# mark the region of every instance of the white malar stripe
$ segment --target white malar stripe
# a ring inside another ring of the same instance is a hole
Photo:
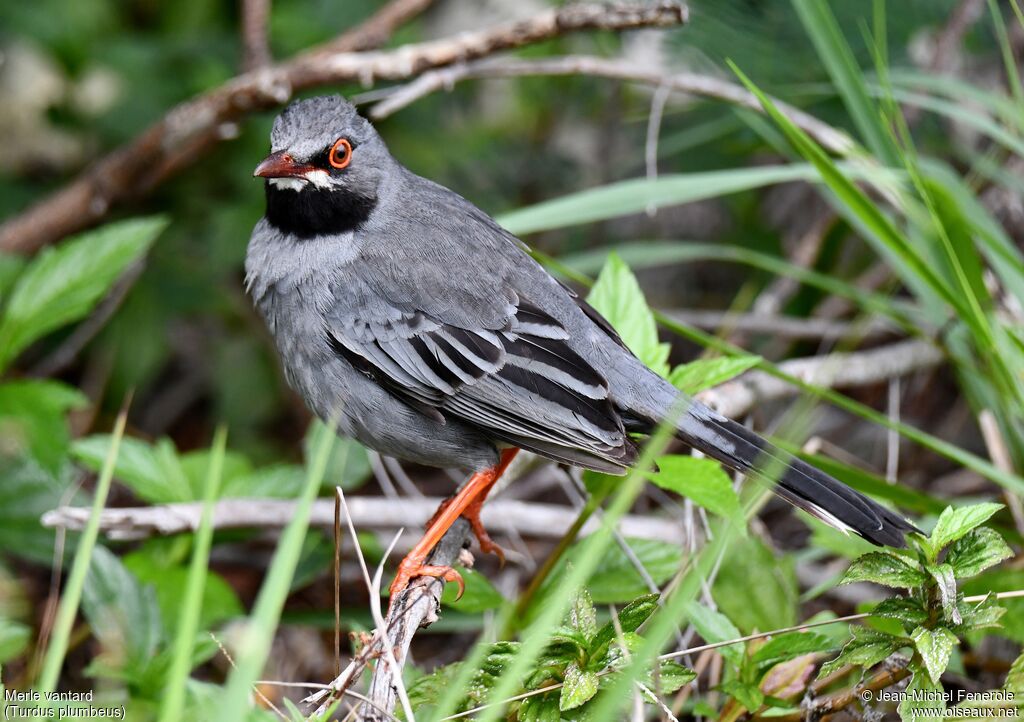
[[[331,183],[330,177],[326,171],[320,170],[313,170],[304,174],[304,178],[315,187],[322,189],[330,188],[332,184]]]
[[[283,190],[289,190],[297,192],[302,190],[307,185],[306,181],[300,178],[270,178],[268,182],[276,188]]]

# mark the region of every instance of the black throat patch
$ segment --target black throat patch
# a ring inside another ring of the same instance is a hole
[[[273,226],[283,232],[303,238],[308,238],[319,235],[340,234],[358,229],[368,218],[376,205],[377,199],[342,190],[330,190],[307,186],[298,191],[276,188],[268,181],[266,185],[266,219]]]

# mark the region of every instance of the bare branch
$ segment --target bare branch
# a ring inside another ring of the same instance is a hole
[[[824,319],[725,311],[681,310],[663,311],[669,319],[706,330],[715,331],[722,329],[750,334],[764,334],[787,339],[816,339],[834,340],[855,338],[861,341],[875,339],[900,332],[897,327],[883,318],[876,318],[865,324]]]
[[[728,102],[760,112],[764,110],[753,94],[736,84],[706,75],[691,73],[666,73],[658,69],[625,61],[588,56],[567,56],[559,58],[539,59],[499,58],[461,64],[426,72],[414,81],[400,88],[373,108],[369,114],[375,119],[386,117],[426,95],[444,89],[449,89],[458,82],[469,79],[535,76],[587,75],[639,83]],[[827,149],[838,154],[846,154],[855,144],[848,135],[801,111],[780,101],[774,100],[780,111]]]
[[[29,253],[57,239],[95,224],[113,208],[144,196],[169,177],[197,160],[211,145],[237,135],[237,123],[247,115],[283,105],[298,91],[330,84],[358,82],[368,86],[379,80],[403,80],[433,68],[479,59],[487,55],[582,30],[621,30],[645,27],[670,27],[687,21],[687,7],[671,0],[650,3],[582,4],[547,10],[528,19],[434,41],[411,44],[390,51],[350,52],[332,43],[300,54],[289,61],[244,74],[177,107],[128,144],[112,152],[65,187],[0,226],[0,251]]]
[[[269,47],[268,26],[270,10],[270,0],[241,0],[241,19],[240,26],[243,51],[242,66],[245,71],[252,71],[269,65],[272,60]]]
[[[146,507],[105,509],[101,514],[100,528],[109,539],[132,540],[194,531],[199,525],[202,503],[175,503]],[[576,518],[577,512],[564,506],[496,498],[483,507],[482,520],[491,531],[505,533],[515,530],[524,535],[542,538],[559,538]],[[424,525],[443,500],[437,498],[393,499],[378,497],[352,497],[348,502],[354,524],[362,529],[394,529],[413,524]],[[290,500],[244,499],[224,499],[214,506],[213,524],[215,529],[255,528],[266,529],[282,529],[293,516],[294,502]],[[644,516],[627,516],[619,524],[624,536],[654,539],[682,543],[682,533],[675,521]],[[92,510],[86,507],[61,507],[43,514],[42,523],[46,526],[77,530],[82,529]],[[314,503],[310,523],[314,527],[332,530],[334,522],[334,499],[321,499]],[[583,527],[582,534],[593,533],[599,524],[595,521]]]
[[[779,369],[808,383],[827,388],[837,388],[868,385],[939,365],[944,359],[943,352],[930,342],[923,340],[907,340],[871,350],[794,359],[779,364]],[[761,371],[752,371],[724,384],[697,394],[696,398],[722,414],[734,418],[744,415],[756,406],[766,401],[793,395],[799,390],[785,381]]]

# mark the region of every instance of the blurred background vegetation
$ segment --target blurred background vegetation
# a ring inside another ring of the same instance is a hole
[[[871,200],[898,233],[892,240],[841,182],[756,184],[737,176],[741,193],[681,192],[678,200],[644,212],[643,198],[625,199],[630,211],[589,222],[539,223],[527,239],[534,248],[594,277],[612,247],[633,267],[651,307],[673,311],[765,311],[773,317],[891,322],[881,335],[787,338],[768,332],[708,329],[772,364],[791,357],[880,346],[907,335],[937,339],[952,362],[893,382],[866,384],[848,392],[854,399],[956,447],[893,442],[892,433],[852,408],[818,408],[812,431],[829,469],[913,513],[926,528],[949,501],[1014,498],[1022,490],[1021,245],[1024,240],[1024,94],[1017,74],[1024,52],[1024,25],[1016,2],[834,0],[827,3],[855,64],[853,86],[843,84],[836,47],[805,3],[786,0],[691,0],[689,24],[679,29],[572,35],[522,49],[524,58],[581,53],[619,58],[667,73],[694,72],[736,83],[730,60],[762,90],[846,132],[863,144],[846,159],[872,177]],[[86,505],[105,457],[116,411],[133,395],[109,507],[201,499],[215,428],[230,430],[222,480],[223,495],[293,497],[302,489],[311,417],[285,384],[269,339],[244,292],[242,263],[251,228],[262,213],[264,193],[250,172],[266,152],[273,113],[250,116],[199,161],[114,217],[162,216],[167,228],[120,258],[128,281],[97,289],[95,301],[113,311],[78,350],[76,324],[55,329],[7,361],[6,381],[51,378],[64,386],[0,394],[0,573],[0,660],[7,685],[29,685],[43,666],[39,630],[60,589],[51,587],[51,569],[76,543],[40,526],[40,515],[60,505]],[[239,4],[209,0],[38,0],[0,4],[0,218],[12,218],[182,102],[240,73]],[[469,81],[426,97],[377,124],[395,156],[415,172],[449,186],[496,217],[588,189],[650,175],[651,114],[656,92],[649,87],[585,76]],[[158,661],[174,631],[193,538],[183,535],[97,550],[61,686],[85,689],[99,676],[144,719],[158,707],[167,661]],[[714,580],[714,603],[739,633],[789,626],[824,610],[843,614],[872,599],[871,590],[831,589],[847,559],[862,550],[772,503],[725,555]],[[815,161],[779,122],[726,103],[672,94],[655,129],[658,176],[764,168]],[[304,544],[267,678],[307,681],[331,678],[330,534],[312,531]],[[230,648],[232,628],[258,590],[277,536],[248,532],[217,533],[199,629],[216,628]],[[292,0],[273,4],[268,29],[272,54],[282,59],[339,34],[380,7],[364,0]],[[498,609],[528,584],[536,564],[528,562],[493,588],[474,574],[467,605],[433,628],[453,644],[426,640],[415,661],[422,670],[459,659]],[[537,13],[548,3],[439,0],[389,40],[390,48]],[[950,666],[955,685],[999,685],[1024,638],[1024,609],[1010,605],[1002,630]],[[883,299],[883,306],[840,302],[827,283],[779,292],[779,271],[728,261],[697,243],[784,259],[782,278],[801,265]],[[325,474],[324,495],[338,482],[367,494],[388,494],[363,450],[342,443]],[[625,556],[610,559],[588,587],[595,603],[624,604],[647,589]],[[651,544],[640,555],[655,585],[671,579],[684,556],[678,544]],[[1024,588],[1024,574],[1015,560],[964,587],[969,594]],[[356,573],[346,568],[350,581],[343,595],[348,629],[371,626]],[[674,366],[704,354],[708,339],[663,332]],[[196,650],[199,679],[220,683],[228,668],[207,637]],[[0,267],[0,306],[7,302],[29,260],[6,254]],[[453,486],[445,473],[412,467],[406,470],[426,493],[443,497]],[[751,413],[754,428],[770,430],[790,401],[763,404]],[[535,483],[525,498],[573,505],[557,482]],[[1005,455],[986,443],[978,418],[991,412]],[[1020,520],[1003,511],[994,521],[1011,542],[1020,542]],[[678,503],[647,496],[636,510],[661,515]],[[550,542],[531,540],[527,548],[539,564],[550,550]],[[358,99],[370,89],[350,85],[324,89]],[[889,197],[879,167],[902,173]],[[383,552],[380,541],[366,533],[365,546],[373,561]],[[820,236],[810,258],[799,258],[808,234]],[[757,605],[748,598],[752,578],[765,596]],[[901,487],[886,487],[886,472],[898,471]],[[858,92],[873,102],[858,116]],[[918,263],[900,253],[904,238]]]

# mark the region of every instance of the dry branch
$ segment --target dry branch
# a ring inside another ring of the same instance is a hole
[[[725,311],[681,310],[664,310],[664,315],[674,321],[709,331],[723,330],[751,334],[762,334],[794,340],[799,339],[826,340],[855,339],[861,341],[872,340],[900,332],[897,326],[881,317],[871,320],[868,324],[817,318],[806,318],[781,315]]]
[[[794,359],[778,364],[780,370],[803,381],[820,387],[835,388],[869,385],[937,366],[944,360],[943,352],[930,342],[923,340],[908,340],[870,350]],[[735,418],[743,415],[763,402],[794,395],[799,389],[783,380],[761,371],[752,371],[724,384],[697,394],[696,398],[726,416]]]
[[[371,118],[384,118],[424,96],[442,89],[450,89],[455,83],[469,79],[498,78],[533,76],[587,75],[618,80],[636,82],[680,92],[721,100],[760,112],[764,110],[753,94],[736,84],[707,75],[691,73],[668,73],[653,67],[619,60],[588,56],[567,56],[557,58],[539,59],[497,58],[465,63],[426,72],[415,80],[401,87],[377,104],[370,112]],[[783,102],[775,100],[776,106],[791,120],[824,147],[837,154],[847,154],[854,146],[854,142],[847,134]]]
[[[202,503],[175,503],[148,507],[110,508],[101,512],[100,529],[109,539],[133,540],[195,531],[198,527],[202,508]],[[564,506],[497,498],[484,506],[482,520],[492,532],[508,533],[514,530],[523,535],[544,538],[559,538],[576,518],[578,512]],[[353,522],[359,529],[392,529],[424,525],[443,500],[429,497],[396,499],[357,496],[347,499]],[[257,528],[266,530],[281,529],[292,519],[295,503],[289,500],[245,499],[225,499],[214,506],[213,524],[215,529]],[[682,531],[675,521],[644,516],[626,516],[620,523],[620,530],[626,536],[682,543]],[[83,528],[91,512],[89,507],[60,507],[44,514],[41,520],[44,526],[79,530]],[[314,503],[310,523],[314,528],[332,529],[334,522],[334,499],[321,499]],[[595,532],[599,524],[595,520],[582,529],[584,535]]]
[[[28,253],[67,235],[93,225],[107,215],[112,208],[145,195],[170,176],[194,162],[215,143],[236,135],[236,123],[251,113],[282,106],[298,91],[326,85],[354,82],[370,85],[378,80],[404,80],[431,69],[477,59],[498,52],[582,30],[622,30],[645,27],[669,27],[687,21],[687,7],[671,0],[660,0],[654,3],[582,4],[547,10],[528,19],[439,40],[407,45],[388,51],[350,52],[369,29],[303,53],[286,62],[251,71],[178,106],[128,144],[106,156],[64,188],[0,226],[0,251]],[[373,18],[363,28],[379,29]]]

